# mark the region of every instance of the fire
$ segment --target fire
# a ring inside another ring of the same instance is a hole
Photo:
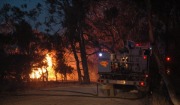
[[[33,79],[40,79],[40,80],[42,79],[51,80],[55,81],[56,79],[55,69],[56,65],[56,56],[55,52],[50,52],[52,53],[47,53],[43,61],[42,62],[46,64],[47,64],[47,66],[39,67],[32,67],[32,71],[30,75],[30,78]]]
[[[46,60],[48,67],[47,65],[48,77],[49,80],[54,80],[55,82],[56,78],[55,73],[55,68],[56,64],[55,63],[57,62],[53,62],[53,57],[52,59],[53,54],[49,55],[51,54],[47,54],[46,56]],[[53,64],[54,64],[54,65],[53,66]]]
[[[46,72],[45,68],[38,68],[37,70],[33,69],[31,75],[30,73],[30,78],[35,79],[36,79],[40,78],[42,74]]]
[[[47,63],[49,67],[52,67],[52,59],[49,55],[48,53],[46,56]]]
[[[38,66],[38,64],[33,64],[31,69],[31,73],[29,75],[31,80],[46,81],[56,81],[56,80],[58,81],[65,80],[65,75],[64,75],[57,71],[57,73],[55,70],[57,66],[57,58],[56,51],[50,51],[52,52],[44,51],[39,54],[44,55],[45,55],[44,59],[40,62],[39,63],[39,64],[42,63],[46,65],[42,66]],[[69,52],[68,52],[65,54],[66,58],[66,64],[67,64],[74,68],[74,69],[73,73],[69,74],[67,72],[66,79],[69,80],[77,81],[78,79],[78,75],[76,69],[76,63],[73,55],[69,54]],[[97,81],[96,76],[96,72],[94,71],[95,72],[90,72],[91,78],[92,76],[91,80]],[[91,67],[95,67],[93,65],[95,64],[92,64]],[[89,68],[92,69],[94,70],[94,68]]]

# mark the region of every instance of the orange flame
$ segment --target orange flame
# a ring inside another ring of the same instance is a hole
[[[51,52],[51,53],[46,54],[46,56],[44,60],[42,61],[45,63],[47,63],[47,67],[43,66],[44,67],[40,67],[32,68],[32,73],[31,71],[30,78],[33,79],[40,79],[44,77],[42,76],[46,76],[47,79],[51,81],[51,80],[55,81],[56,79],[55,71],[56,63],[56,57],[55,52]]]
[[[31,69],[31,73],[29,75],[31,79],[32,80],[36,80],[43,81],[44,78],[46,82],[46,78],[47,80],[48,81],[56,81],[56,78],[59,82],[59,80],[64,80],[64,75],[59,73],[56,74],[55,69],[57,65],[57,62],[56,51],[48,52],[48,54],[45,50],[44,52],[41,52],[41,54],[46,55],[42,62],[46,64],[46,66],[38,67],[34,67],[34,65]],[[77,81],[78,79],[76,67],[76,63],[73,55],[71,53],[70,56],[68,52],[65,54],[66,58],[66,63],[72,67],[74,68],[74,70],[72,74],[67,74],[66,76],[68,81],[69,80],[73,80]],[[97,80],[97,76],[95,75],[97,75],[96,71],[92,71],[94,72],[90,72],[91,80],[97,81],[95,80]],[[91,64],[90,69],[95,70],[94,64]],[[57,75],[57,78],[56,77]]]

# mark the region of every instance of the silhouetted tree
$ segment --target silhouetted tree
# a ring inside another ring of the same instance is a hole
[[[25,81],[29,81],[29,75],[31,66],[30,64],[32,61],[34,56],[32,51],[31,48],[31,42],[34,41],[34,34],[33,34],[31,25],[26,21],[25,20],[27,17],[35,19],[39,13],[38,11],[40,10],[40,4],[38,4],[36,8],[28,11],[22,9],[27,8],[27,5],[25,5],[25,4],[19,8],[14,6],[14,7],[9,4],[5,4],[0,10],[0,13],[3,15],[0,15],[1,25],[6,24],[4,25],[8,27],[4,27],[0,28],[3,29],[2,34],[1,36],[3,41],[1,41],[1,51],[7,56],[4,56],[1,60],[0,64],[2,68],[2,73],[1,78],[6,79],[14,79],[12,78],[13,76],[15,80],[20,82],[25,79],[27,80]]]
[[[68,41],[69,42],[74,55],[74,57],[76,60],[76,64],[78,75],[79,82],[83,81],[82,80],[82,75],[80,69],[80,58],[78,58],[77,51],[77,47],[79,47],[81,56],[83,71],[84,71],[83,75],[84,73],[83,79],[85,83],[89,83],[90,81],[89,77],[87,61],[86,54],[84,39],[83,32],[84,20],[86,12],[88,9],[88,4],[89,0],[88,1],[82,0],[59,0],[55,1],[47,0],[48,4],[49,2],[51,7],[50,9],[50,13],[55,14],[59,14],[59,15],[63,14],[64,18],[63,23],[62,21],[62,25],[65,29],[66,27],[65,37],[67,37]],[[76,45],[78,44],[79,46]]]

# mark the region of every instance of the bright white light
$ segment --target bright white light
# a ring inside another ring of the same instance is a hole
[[[99,57],[102,57],[102,53],[99,53]]]

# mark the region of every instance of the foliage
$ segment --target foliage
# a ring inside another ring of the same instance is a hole
[[[53,44],[54,48],[52,49],[55,49],[57,53],[56,52],[57,56],[57,66],[55,70],[57,73],[60,73],[64,75],[65,76],[67,74],[71,74],[73,70],[74,69],[70,66],[66,64],[64,56],[65,52],[64,50],[65,48],[62,37],[57,34],[53,36]]]
[[[32,32],[32,28],[31,27],[28,23],[23,20],[24,21],[22,21],[18,24],[16,26],[16,32],[14,34],[17,41],[17,45],[21,48],[21,52],[29,54],[30,52],[29,53],[30,47],[29,49],[30,43],[31,42],[32,42],[34,35]]]
[[[1,78],[4,80],[10,80],[14,79],[20,82],[21,82],[22,79],[27,79],[28,74],[29,76],[30,68],[29,70],[30,66],[30,63],[32,58],[30,56],[26,55],[17,54],[15,55],[11,55],[7,56],[2,59],[1,59],[0,63],[1,71]],[[27,78],[22,78],[25,77]]]
[[[96,47],[100,47],[100,49],[104,48],[109,50],[113,52],[122,47],[123,47],[123,41],[126,40],[132,40],[140,42],[147,41],[148,39],[148,34],[147,27],[148,29],[147,22],[147,15],[144,10],[138,8],[136,4],[132,1],[130,0],[126,1],[120,0],[101,0],[95,2],[91,4],[89,12],[87,13],[86,22],[88,26],[89,27],[84,29],[86,29],[86,33],[88,36],[88,40],[90,43],[94,43],[94,45],[99,45]]]
[[[35,16],[36,18],[38,14],[38,10],[40,9],[40,5],[38,5],[36,9],[28,11],[25,11],[22,9],[27,8],[27,5],[22,5],[21,8],[15,7],[16,6],[12,7],[10,4],[6,4],[0,9],[0,13],[2,14],[1,17],[0,15],[1,25],[5,24],[6,25],[12,25],[12,27],[1,27],[3,28],[8,32],[9,28],[14,28],[12,33],[8,33],[9,34],[3,33],[0,35],[1,39],[0,47],[2,55],[1,56],[1,60],[0,65],[2,69],[1,68],[1,72],[0,79],[1,77],[1,82],[4,80],[13,80],[21,82],[24,81],[28,81],[29,79],[29,75],[31,66],[31,62],[35,59],[32,58],[35,56],[31,48],[31,41],[32,43],[35,39],[34,38],[34,34],[33,34],[31,25],[26,21],[25,20],[25,19],[27,16],[31,18],[31,17]],[[36,11],[36,14],[32,13],[32,11]]]

